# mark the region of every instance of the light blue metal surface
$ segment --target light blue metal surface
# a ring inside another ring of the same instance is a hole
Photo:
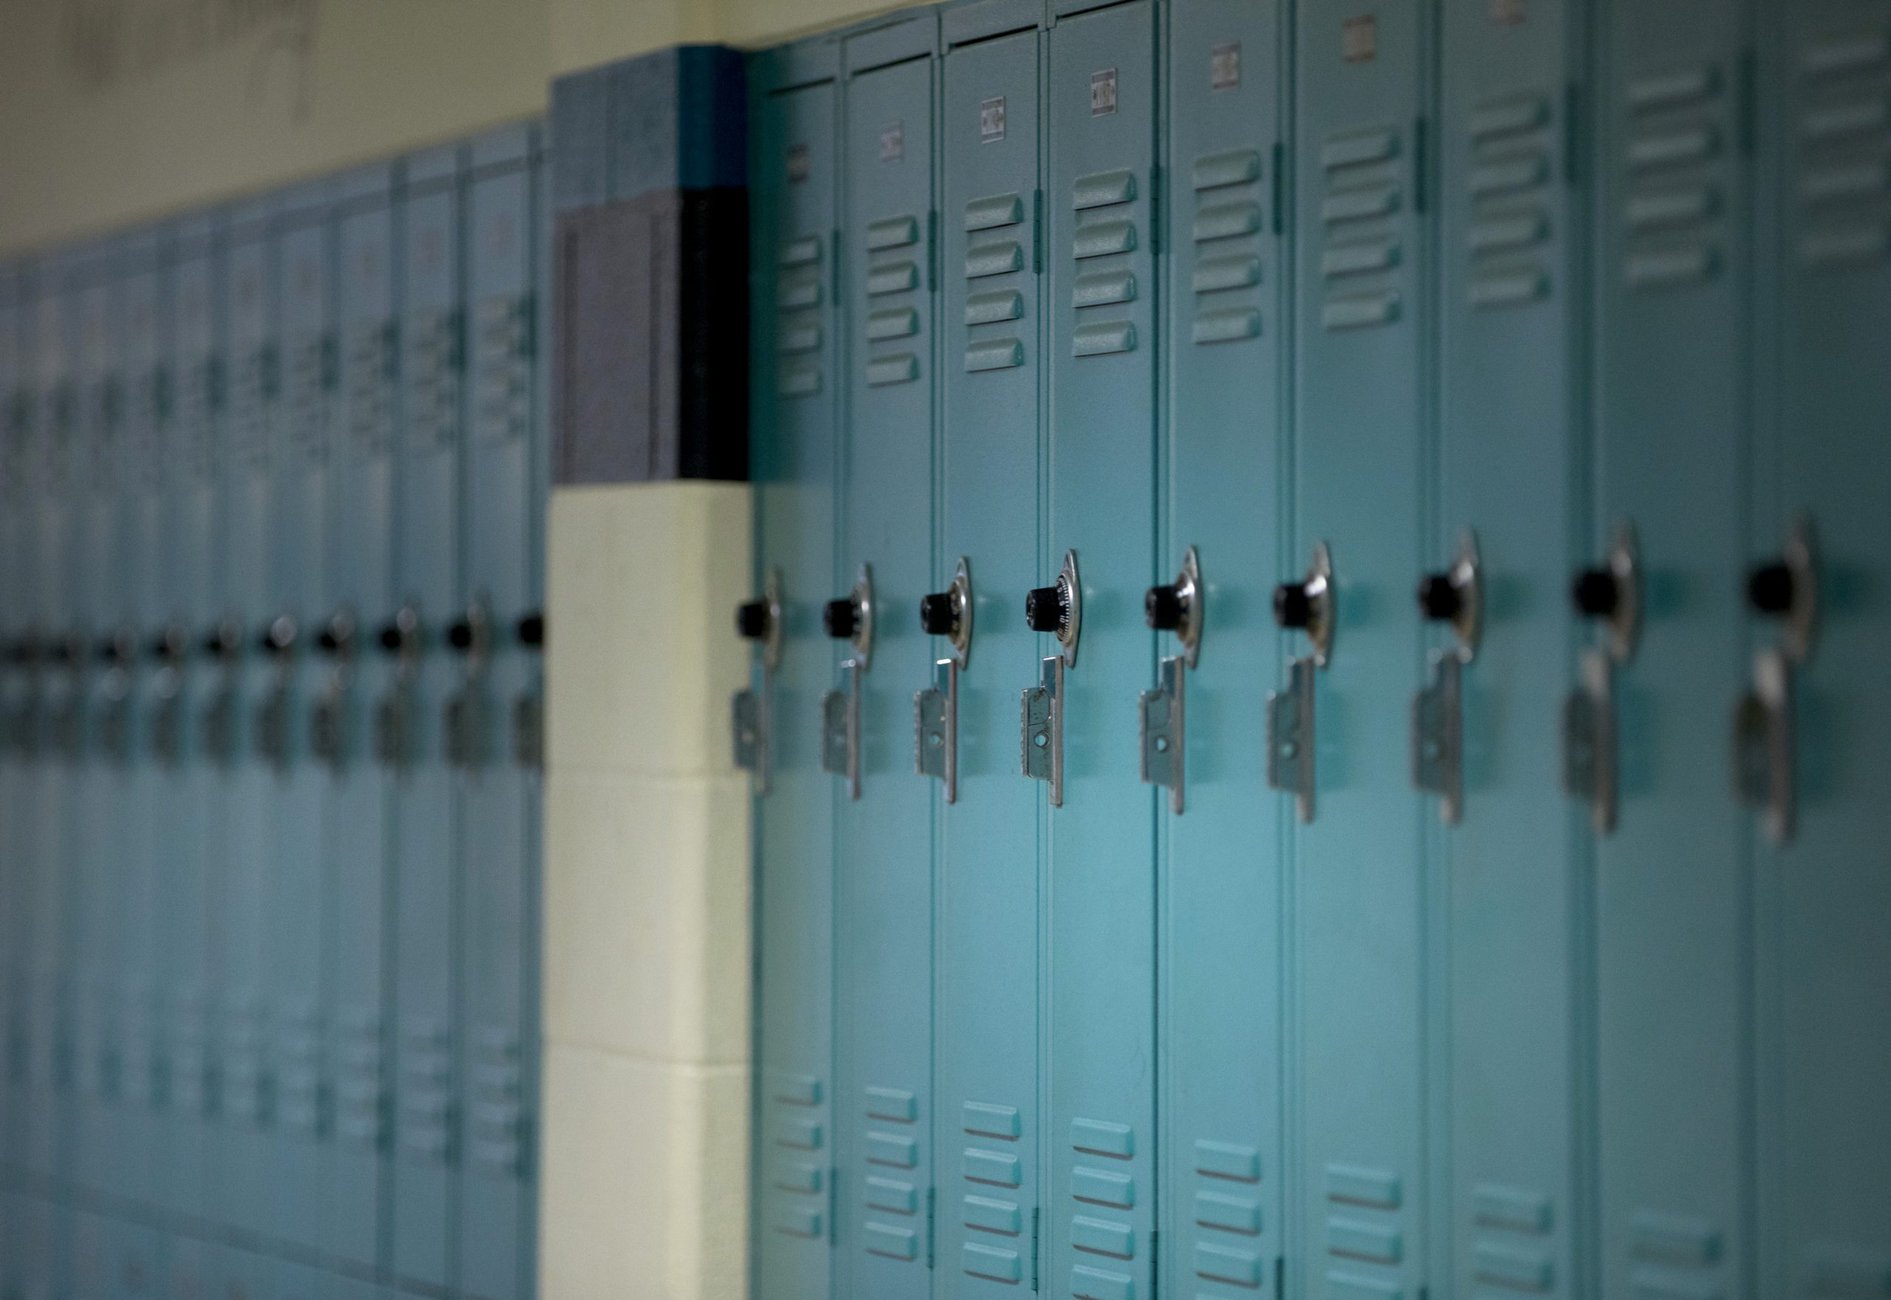
[[[1018,617],[1020,593],[1038,584],[1043,328],[1038,245],[1040,152],[1040,10],[1036,5],[1012,5],[945,53],[942,66],[941,199],[939,206],[941,444],[937,460],[939,537],[929,590],[945,591],[960,556],[968,559],[972,598],[970,651],[956,684],[956,799],[937,805],[935,1076],[934,1151],[938,1154],[935,1296],[986,1297],[1016,1294],[1036,1279],[1039,1206],[1039,1066],[1040,793],[1018,773],[1018,688],[1036,672],[1036,638]],[[951,657],[952,642],[934,638],[934,659]]]
[[[1424,649],[1411,586],[1429,558],[1425,541],[1431,238],[1423,194],[1431,5],[1361,11],[1328,4],[1300,15],[1296,40],[1296,259],[1295,539],[1280,576],[1301,572],[1317,541],[1331,545],[1338,609],[1330,661],[1316,671],[1316,798],[1312,821],[1298,828],[1292,873],[1296,996],[1293,1054],[1298,1165],[1288,1288],[1307,1297],[1418,1293],[1429,1281],[1425,1013],[1433,888],[1420,819],[1432,813],[1413,793],[1408,720]]]
[[[482,164],[468,190],[469,381],[462,523],[468,619],[484,619],[487,641],[473,644],[463,672],[462,742],[457,813],[463,877],[458,971],[461,1071],[467,1093],[460,1114],[461,1173],[456,1284],[460,1294],[490,1300],[528,1295],[534,1283],[533,1100],[535,1094],[536,888],[540,785],[536,758],[517,752],[521,708],[531,708],[537,692],[537,653],[519,639],[519,620],[540,609],[542,431],[534,340],[542,265],[536,136],[511,130],[472,146]]]
[[[1474,530],[1481,561],[1481,628],[1474,659],[1461,667],[1462,816],[1440,834],[1440,941],[1447,955],[1438,997],[1436,1081],[1446,1100],[1432,1149],[1441,1223],[1433,1285],[1466,1296],[1495,1283],[1556,1296],[1592,1296],[1589,1211],[1588,969],[1592,886],[1581,812],[1559,793],[1562,698],[1576,674],[1569,575],[1590,560],[1580,502],[1587,215],[1576,187],[1568,124],[1584,65],[1584,5],[1536,2],[1522,22],[1493,22],[1487,1],[1443,0],[1440,10],[1437,505],[1419,565],[1426,572],[1449,568],[1465,530]],[[1430,638],[1433,653],[1461,654],[1455,631],[1443,626]]]
[[[1777,557],[1797,518],[1808,518],[1816,536],[1817,626],[1810,652],[1793,669],[1798,823],[1790,841],[1760,853],[1755,915],[1759,923],[1760,1158],[1755,1174],[1760,1228],[1755,1289],[1761,1295],[1884,1294],[1891,1280],[1891,1066],[1885,1035],[1862,1030],[1891,1015],[1891,972],[1877,919],[1891,906],[1884,791],[1891,786],[1891,695],[1881,665],[1891,626],[1881,597],[1891,543],[1881,492],[1891,461],[1884,433],[1891,391],[1881,353],[1891,320],[1891,273],[1887,269],[1887,94],[1891,92],[1891,10],[1881,3],[1820,2],[1762,7],[1754,43],[1760,62],[1761,228],[1775,239],[1756,250],[1775,278],[1755,317],[1774,326],[1754,368],[1770,378],[1772,425],[1761,430],[1748,554],[1755,564]],[[1786,642],[1788,630],[1770,621],[1755,624],[1749,648],[1762,655]]]
[[[816,721],[821,694],[831,686],[835,656],[820,627],[820,607],[835,585],[836,394],[839,390],[835,258],[837,93],[832,44],[812,42],[758,58],[752,66],[751,190],[753,209],[752,409],[756,432],[753,471],[757,503],[757,591],[767,571],[780,568],[783,603],[780,665],[769,684],[769,793],[756,803],[756,1094],[751,1288],[759,1300],[818,1300],[832,1289],[833,779],[822,771]]]
[[[932,828],[930,789],[913,774],[913,693],[932,681],[929,642],[917,624],[918,597],[932,589],[931,512],[934,444],[933,271],[935,17],[853,37],[843,46],[845,118],[842,133],[842,231],[837,251],[844,294],[845,388],[838,497],[840,571],[832,595],[841,597],[863,568],[871,568],[870,646],[851,650],[861,668],[841,667],[836,689],[854,694],[858,789],[850,798],[843,777],[835,827],[837,1291],[892,1299],[928,1295],[934,1165],[931,1148]],[[862,69],[863,60],[899,59]]]
[[[1619,828],[1596,843],[1596,949],[1600,1292],[1751,1294],[1750,861],[1746,819],[1731,799],[1726,758],[1732,702],[1747,681],[1738,603],[1747,435],[1749,196],[1741,126],[1748,24],[1742,4],[1609,3],[1599,7],[1594,153],[1596,186],[1593,552],[1620,520],[1638,528],[1647,595],[1640,646],[1617,682],[1622,780]]]
[[[325,838],[332,869],[332,1011],[328,1026],[332,1137],[322,1212],[324,1252],[342,1265],[373,1270],[388,1263],[389,1024],[392,879],[389,838],[390,777],[374,748],[374,708],[392,689],[396,668],[375,635],[396,609],[392,549],[397,362],[395,227],[391,168],[377,167],[352,174],[338,186],[337,253],[339,373],[330,503],[330,618],[344,621],[329,632],[348,634],[345,648],[332,653],[316,693],[334,728]]]
[[[35,865],[29,792],[34,772],[37,672],[29,657],[37,597],[32,579],[35,508],[31,411],[33,393],[28,270],[23,262],[0,268],[0,648],[4,648],[0,696],[0,899],[0,1097],[0,1186],[10,1194],[21,1184],[29,1121],[30,1021],[30,906]],[[0,1238],[0,1291],[18,1284],[19,1247],[12,1242],[19,1214],[8,1200],[6,1237]]]
[[[461,464],[464,341],[461,180],[458,150],[446,147],[406,161],[400,245],[402,363],[394,541],[395,596],[418,612],[421,642],[412,673],[387,699],[398,702],[393,818],[395,922],[393,971],[395,979],[392,1270],[403,1281],[441,1288],[450,1280],[456,1180],[455,1120],[459,1097],[453,986],[458,890],[453,829],[453,780],[442,730],[443,712],[458,675],[446,630],[462,606],[457,535]]]
[[[1265,694],[1275,686],[1284,644],[1269,610],[1274,580],[1298,559],[1283,551],[1290,522],[1285,494],[1288,303],[1283,216],[1288,53],[1285,4],[1211,0],[1172,5],[1168,13],[1164,308],[1168,478],[1156,557],[1157,581],[1170,584],[1191,546],[1198,551],[1202,585],[1186,615],[1200,636],[1194,664],[1177,634],[1159,633],[1158,654],[1183,657],[1179,788],[1159,796],[1158,835],[1166,840],[1159,949],[1161,1278],[1160,1294],[1277,1294],[1287,1184],[1282,1145],[1285,897],[1280,865],[1289,806],[1266,792]]]
[[[1077,554],[1082,598],[1081,639],[1063,691],[1063,806],[1050,810],[1045,910],[1042,1290],[1058,1296],[1142,1296],[1153,1290],[1156,1191],[1155,998],[1156,887],[1152,793],[1137,780],[1137,696],[1153,677],[1153,636],[1142,626],[1141,594],[1155,578],[1157,278],[1158,13],[1149,0],[1057,16],[1047,35],[1045,237],[1048,392],[1047,508],[1037,582],[1052,582],[1067,549]],[[1039,637],[1045,655],[1057,654],[1057,642]]]

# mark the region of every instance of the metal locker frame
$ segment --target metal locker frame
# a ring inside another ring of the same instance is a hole
[[[760,670],[769,712],[767,794],[756,801],[754,826],[757,989],[751,1287],[758,1300],[826,1296],[832,1292],[833,948],[833,779],[822,768],[816,721],[838,657],[819,629],[819,604],[831,594],[837,571],[834,487],[838,477],[836,251],[838,187],[838,47],[823,37],[761,54],[750,63],[751,117],[752,414],[758,592],[779,571],[779,661]]]
[[[400,232],[401,318],[400,446],[396,470],[395,593],[414,617],[411,674],[398,682],[382,705],[377,744],[394,768],[394,1075],[392,1271],[404,1283],[443,1287],[451,1280],[458,1154],[455,1148],[456,1111],[460,1104],[453,983],[458,949],[458,869],[452,817],[453,779],[442,731],[443,713],[459,672],[447,643],[449,626],[463,606],[457,522],[464,397],[463,150],[449,146],[409,156],[402,167]]]
[[[1435,972],[1436,877],[1404,728],[1422,668],[1423,635],[1408,593],[1425,560],[1422,531],[1430,509],[1431,226],[1425,189],[1432,87],[1432,7],[1429,3],[1359,12],[1331,6],[1299,14],[1295,43],[1295,262],[1294,543],[1282,567],[1290,573],[1313,561],[1309,581],[1280,589],[1281,621],[1307,628],[1313,653],[1297,661],[1282,701],[1292,700],[1317,734],[1292,736],[1298,816],[1292,871],[1295,967],[1292,1145],[1297,1161],[1287,1290],[1312,1297],[1425,1288],[1433,1270],[1429,1245],[1435,1217],[1427,1161],[1427,997]],[[1288,743],[1284,706],[1274,711],[1276,749]]]
[[[1041,1018],[1043,1041],[1041,1277],[1055,1294],[1124,1295],[1154,1291],[1157,1178],[1155,980],[1157,873],[1153,792],[1137,779],[1138,698],[1154,671],[1154,637],[1141,622],[1140,596],[1160,575],[1154,555],[1159,491],[1158,248],[1162,31],[1154,0],[1118,4],[1053,3],[1044,62],[1047,446],[1043,541],[1032,625],[1059,629],[1040,640],[1046,659],[1025,705],[1033,727],[1023,746],[1046,734],[1049,763]]]
[[[1592,310],[1593,552],[1600,553],[1611,531],[1632,524],[1650,592],[1634,658],[1616,674],[1622,790],[1618,826],[1596,844],[1596,1054],[1600,1293],[1692,1289],[1751,1295],[1751,849],[1746,821],[1730,798],[1727,754],[1731,702],[1747,680],[1736,570],[1745,546],[1751,242],[1747,140],[1750,19],[1745,0],[1682,7],[1615,0],[1598,6],[1594,48],[1595,294]]]
[[[525,622],[537,613],[542,641],[541,544],[546,450],[535,338],[544,265],[539,129],[525,123],[491,132],[470,142],[467,221],[468,408],[461,514],[467,642],[456,708],[459,779],[456,810],[462,869],[458,998],[460,1074],[467,1092],[459,1120],[460,1178],[456,1286],[460,1294],[496,1300],[531,1294],[535,1279],[534,1112],[537,1066],[537,866],[539,807],[537,654]]]
[[[932,641],[940,757],[936,823],[933,1149],[938,1168],[935,1295],[972,1297],[1010,1295],[1037,1278],[1040,1146],[1038,1009],[1042,798],[1018,773],[1016,687],[1034,673],[1038,639],[1017,617],[1017,593],[1035,586],[1039,572],[1044,333],[1040,253],[1042,4],[1033,0],[959,5],[942,11],[939,214],[939,436],[933,581],[952,609],[950,627]],[[922,731],[915,743],[933,749],[932,731]]]
[[[1158,630],[1160,672],[1145,695],[1142,762],[1159,789],[1157,839],[1164,847],[1158,948],[1160,1293],[1189,1294],[1218,1287],[1274,1295],[1281,1282],[1287,1185],[1282,1142],[1287,913],[1283,866],[1289,806],[1267,794],[1267,744],[1261,728],[1285,643],[1269,611],[1274,576],[1286,567],[1292,517],[1287,493],[1289,286],[1285,159],[1290,104],[1289,5],[1242,0],[1203,0],[1167,6],[1163,301],[1167,484],[1156,551],[1160,585],[1148,592],[1145,618]]]

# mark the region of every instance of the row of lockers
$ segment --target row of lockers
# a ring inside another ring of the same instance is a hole
[[[733,705],[736,756],[756,772],[758,921],[753,1280],[758,1297],[1084,1296],[1891,1297],[1890,691],[1885,684],[1891,464],[1891,7],[1879,0],[1050,0],[983,0],[767,51],[751,65],[757,590],[736,621],[757,644],[752,685]]]
[[[5,743],[0,759],[0,982],[6,1053],[0,1115],[0,1295],[12,1300],[142,1295],[177,1300],[452,1295],[507,1300],[533,1293],[542,545],[546,467],[540,337],[547,198],[541,128],[529,123],[0,269],[0,387],[7,409],[0,557]]]

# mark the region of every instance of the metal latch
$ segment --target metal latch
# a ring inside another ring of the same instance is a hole
[[[1190,545],[1175,582],[1149,588],[1145,596],[1145,621],[1152,630],[1175,632],[1183,653],[1161,660],[1157,688],[1139,694],[1140,775],[1144,782],[1169,788],[1172,811],[1179,815],[1185,810],[1185,672],[1198,664],[1205,611],[1198,552]]]
[[[738,605],[734,619],[739,637],[761,644],[761,682],[734,694],[731,704],[732,752],[735,765],[752,773],[756,795],[767,794],[770,783],[769,741],[773,696],[773,678],[780,661],[783,632],[781,577],[779,568],[769,571],[761,598]]]
[[[448,627],[448,645],[463,658],[464,667],[461,686],[445,703],[442,722],[446,756],[449,762],[464,769],[481,766],[488,760],[490,735],[489,708],[485,685],[493,654],[493,633],[490,609],[483,598],[471,602],[464,616]]]
[[[1620,792],[1617,724],[1614,679],[1617,666],[1627,664],[1639,644],[1643,608],[1638,541],[1632,522],[1617,522],[1604,564],[1577,572],[1569,593],[1577,615],[1600,622],[1604,634],[1601,646],[1584,651],[1579,662],[1579,682],[1565,700],[1562,719],[1563,783],[1566,793],[1589,802],[1594,832],[1607,835],[1617,826]]]
[[[915,765],[918,773],[942,781],[946,803],[955,803],[957,794],[958,676],[969,663],[972,633],[973,599],[968,558],[960,557],[948,590],[923,596],[920,603],[920,626],[927,635],[947,638],[952,655],[935,661],[932,686],[915,694]]]
[[[1450,626],[1456,644],[1431,655],[1431,682],[1414,696],[1412,721],[1413,779],[1417,788],[1441,797],[1440,818],[1447,825],[1457,825],[1463,814],[1463,762],[1462,671],[1476,656],[1482,630],[1484,607],[1479,555],[1474,531],[1464,530],[1450,568],[1424,576],[1416,593],[1423,618]]]
[[[235,761],[237,744],[238,679],[240,675],[241,633],[236,622],[227,620],[212,631],[205,646],[219,662],[220,679],[215,692],[205,708],[202,721],[206,752],[218,765],[227,766]]]
[[[309,723],[309,741],[312,754],[338,770],[345,760],[347,744],[347,697],[352,678],[356,622],[351,610],[344,608],[334,613],[318,636],[318,648],[334,662],[327,683],[311,708]]]
[[[298,632],[294,617],[282,613],[270,622],[261,638],[261,649],[272,658],[275,669],[274,681],[258,707],[255,720],[255,742],[258,755],[279,769],[288,765],[291,747],[289,710],[294,671],[293,658]]]
[[[1027,592],[1025,612],[1027,624],[1035,631],[1054,634],[1060,653],[1040,661],[1040,684],[1021,693],[1021,768],[1024,775],[1050,784],[1049,805],[1061,808],[1064,794],[1063,717],[1065,673],[1077,663],[1082,621],[1082,590],[1076,551],[1067,549],[1055,584]]]
[[[1796,829],[1795,718],[1795,670],[1807,663],[1816,646],[1819,603],[1816,536],[1810,518],[1802,514],[1794,523],[1781,556],[1748,572],[1747,600],[1754,613],[1780,620],[1781,630],[1777,645],[1755,653],[1750,687],[1736,706],[1734,733],[1735,790],[1742,801],[1762,811],[1768,836],[1776,845],[1791,841]]]
[[[823,771],[846,778],[849,800],[859,800],[861,791],[860,752],[860,708],[864,666],[861,660],[850,657],[839,665],[847,683],[844,689],[828,691],[822,698],[821,758]]]
[[[102,754],[111,761],[121,765],[130,761],[132,745],[132,676],[137,654],[135,635],[129,627],[118,630],[102,647],[102,654],[109,666],[101,684],[103,703],[99,721],[99,743]]]
[[[385,765],[401,767],[411,762],[413,697],[423,650],[421,617],[417,605],[409,602],[378,633],[379,648],[395,658],[395,679],[390,689],[374,706],[374,745],[377,758]]]
[[[515,765],[532,769],[543,768],[545,751],[543,694],[540,688],[527,691],[514,700],[511,713],[512,757]]]
[[[767,751],[767,703],[768,685],[765,680],[761,690],[745,689],[734,694],[731,701],[731,734],[733,763],[738,767],[753,774],[757,794],[766,793],[768,774]]]
[[[1273,599],[1275,622],[1283,629],[1305,631],[1311,654],[1291,660],[1286,690],[1269,693],[1267,700],[1267,777],[1270,787],[1294,795],[1298,820],[1311,823],[1315,815],[1315,671],[1327,667],[1333,650],[1337,620],[1334,572],[1329,546],[1323,541],[1316,543],[1311,564],[1303,580],[1278,584]]]

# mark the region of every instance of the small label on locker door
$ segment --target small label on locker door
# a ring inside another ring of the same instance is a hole
[[[408,689],[403,686],[395,689],[377,705],[375,720],[375,746],[377,755],[382,762],[389,765],[402,765],[407,761],[409,749],[409,726],[408,719],[411,706]]]
[[[786,153],[785,170],[789,183],[800,183],[807,180],[811,171],[811,157],[809,149],[805,144],[797,144],[789,147]]]
[[[1006,102],[1003,96],[984,99],[980,104],[979,125],[981,142],[996,142],[1004,139],[1006,128]]]
[[[528,768],[542,768],[544,761],[544,728],[542,696],[535,690],[522,695],[514,701],[512,712],[512,754],[515,765]]]
[[[1118,100],[1117,85],[1117,68],[1108,68],[1091,73],[1090,81],[1090,106],[1093,117],[1116,113]]]
[[[884,163],[902,161],[904,154],[903,122],[894,122],[883,127],[880,134],[879,149],[880,161]]]
[[[1490,17],[1492,22],[1501,25],[1519,25],[1527,19],[1528,0],[1490,0]]]
[[[1364,62],[1373,60],[1376,56],[1376,19],[1370,14],[1347,19],[1342,22],[1341,49],[1343,59],[1347,62]]]
[[[1210,52],[1210,82],[1212,91],[1237,88],[1241,79],[1241,50],[1238,41],[1216,45]]]

